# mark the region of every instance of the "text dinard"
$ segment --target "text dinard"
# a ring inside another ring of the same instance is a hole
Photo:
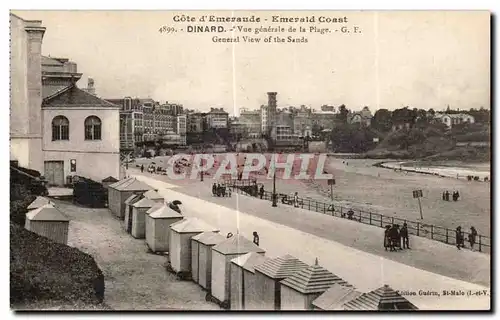
[[[174,22],[206,22],[229,23],[257,23],[265,21],[275,23],[348,23],[348,18],[344,16],[342,17],[314,16],[314,15],[306,17],[288,17],[276,15],[271,16],[270,19],[262,19],[253,15],[245,17],[220,16],[208,15],[204,15],[200,17],[191,16],[187,15],[176,15],[172,18]]]

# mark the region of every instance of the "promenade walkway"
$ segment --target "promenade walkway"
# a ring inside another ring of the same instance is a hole
[[[421,309],[439,310],[489,309],[490,304],[490,296],[467,296],[469,291],[486,290],[489,295],[490,256],[481,253],[466,251],[459,251],[453,247],[426,239],[412,238],[412,249],[401,252],[386,252],[382,247],[382,234],[379,228],[291,207],[272,208],[268,202],[236,194],[231,198],[215,198],[211,196],[210,182],[191,182],[179,187],[159,181],[165,177],[133,174],[145,182],[159,189],[160,193],[170,200],[180,200],[183,204],[183,213],[187,216],[198,217],[220,228],[222,234],[238,231],[251,240],[253,231],[258,231],[262,248],[272,257],[290,253],[311,265],[317,257],[323,266],[365,292],[387,284],[399,291],[408,290],[417,294],[406,297]],[[464,291],[464,296],[445,296],[442,291]],[[438,296],[423,294],[434,291]]]

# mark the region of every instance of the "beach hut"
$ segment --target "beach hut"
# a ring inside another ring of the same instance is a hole
[[[313,310],[312,302],[323,293],[335,284],[353,287],[342,279],[320,266],[319,265],[317,259],[315,265],[306,268],[281,281],[281,310]]]
[[[191,260],[192,256],[191,251],[191,237],[204,232],[219,232],[220,230],[212,226],[200,219],[192,217],[189,217],[170,225],[169,254],[170,264],[173,271],[177,273],[182,273],[190,278],[191,268]]]
[[[35,200],[27,207],[28,210],[32,210],[37,209],[48,204],[53,204],[49,199],[41,196],[37,196]]]
[[[204,232],[191,238],[192,252],[197,252],[197,255],[192,253],[192,270],[193,278],[202,288],[207,289],[210,293],[211,287],[211,279],[212,247],[224,241],[226,238],[218,233],[210,232]]]
[[[111,176],[109,176],[102,180],[102,184],[105,189],[107,189],[110,185],[115,183],[119,181],[119,180]]]
[[[150,191],[147,191],[143,194],[145,198],[161,203],[164,203],[165,201],[164,197],[160,195],[157,191],[153,190],[148,190]]]
[[[146,212],[145,220],[146,219],[145,225],[146,239],[146,243],[153,252],[167,252],[169,248],[170,225],[183,219],[183,216],[165,204],[157,204]]]
[[[343,310],[344,304],[350,301],[359,297],[362,293],[358,291],[353,287],[348,287],[337,284],[335,284],[322,294],[316,299],[312,302],[314,310],[327,311],[334,311]]]
[[[143,182],[133,177],[130,178],[127,178],[114,183],[108,186],[108,204],[110,211],[123,220],[124,217],[125,209],[124,201],[128,198],[134,193],[143,192],[155,189]]]
[[[67,244],[69,223],[69,218],[51,204],[47,204],[43,206],[29,211],[26,214],[25,228],[30,231],[59,243]]]
[[[132,204],[132,212],[131,235],[137,239],[145,239],[145,227],[146,219],[145,221],[146,212],[158,203],[154,201],[143,197],[141,199]]]
[[[231,274],[230,289],[230,310],[261,310],[260,297],[261,291],[256,281],[254,267],[263,263],[270,259],[258,253],[251,252],[231,260],[230,270]]]
[[[229,302],[230,284],[230,268],[231,260],[237,257],[250,252],[255,252],[264,255],[265,251],[249,240],[239,234],[237,234],[212,247],[212,259],[211,290],[212,296],[222,304],[226,304]]]
[[[125,200],[124,204],[125,208],[124,217],[124,222],[123,226],[125,230],[129,233],[131,233],[132,225],[133,208],[132,206],[133,204],[141,199],[141,194],[139,193],[137,194],[133,194]]]
[[[255,266],[255,276],[257,283],[257,285],[261,290],[259,297],[260,299],[260,310],[280,310],[281,302],[281,286],[280,282],[298,272],[309,267],[306,263],[290,255],[285,255],[266,261],[265,263]]]
[[[367,293],[364,293],[344,304],[342,310],[357,311],[367,311],[390,310],[418,310],[418,308],[386,284],[382,287]]]

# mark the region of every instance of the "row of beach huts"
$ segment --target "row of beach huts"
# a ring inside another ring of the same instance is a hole
[[[216,302],[225,309],[238,310],[417,310],[415,306],[393,289],[386,285],[370,292],[361,292],[350,284],[319,265],[318,259],[310,265],[290,255],[286,255],[273,258],[266,256],[264,250],[239,233],[222,236],[219,229],[197,218],[183,216],[184,205],[177,201],[167,201],[154,188],[135,178],[127,178],[108,186],[108,202],[110,211],[121,220],[124,230],[135,238],[144,240],[151,251],[157,253],[168,253],[166,268],[181,279],[194,281],[207,291],[207,299]],[[67,243],[69,219],[46,198],[39,197],[30,205],[26,221],[27,229],[62,243]]]

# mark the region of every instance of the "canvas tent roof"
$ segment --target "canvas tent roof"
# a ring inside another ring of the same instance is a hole
[[[109,176],[105,178],[101,181],[104,182],[118,182],[119,180],[111,176]]]
[[[292,256],[287,254],[267,261],[266,262],[255,267],[256,270],[266,275],[271,278],[276,279],[283,279],[291,276],[299,271],[308,267],[308,265],[300,260]]]
[[[108,187],[115,189],[119,191],[142,191],[153,190],[153,188],[145,183],[133,177],[130,177],[112,184]]]
[[[247,239],[239,234],[233,236],[218,244],[213,247],[212,249],[225,255],[236,254],[242,254],[252,252],[264,253],[265,251],[256,245],[251,241]]]
[[[131,205],[137,201],[140,200],[141,196],[140,194],[134,194],[132,195],[125,200],[124,204],[129,205]]]
[[[164,197],[160,195],[157,191],[153,190],[149,190],[143,194],[144,197],[153,200],[163,200],[164,198]]]
[[[254,267],[267,261],[270,259],[258,253],[254,252],[249,252],[249,253],[239,256],[231,260],[231,262],[241,267],[246,270],[251,272],[254,273],[255,271]]]
[[[359,297],[362,293],[356,290],[352,287],[348,287],[337,284],[335,284],[327,290],[316,299],[313,301],[313,305],[323,310],[329,311],[338,310],[343,310],[343,305],[348,302]]]
[[[37,196],[35,200],[26,208],[29,210],[31,210],[39,208],[50,203],[51,204],[53,203],[47,198],[41,196]]]
[[[165,218],[174,218],[183,217],[182,215],[169,207],[169,206],[165,204],[161,205],[160,203],[161,206],[156,205],[147,211],[147,213],[150,217],[155,218],[160,218],[158,219]]]
[[[226,239],[227,238],[221,235],[221,234],[213,232],[204,232],[202,233],[197,235],[193,237],[192,238],[192,239],[197,241],[202,244],[207,245],[214,245],[218,244]]]
[[[303,269],[289,277],[281,281],[281,284],[289,287],[304,294],[319,293],[323,292],[330,288],[334,284],[338,284],[346,286],[351,286],[347,282],[320,266],[319,266],[316,259],[316,264],[305,269]]]
[[[156,205],[158,203],[150,199],[142,197],[140,200],[132,204],[133,207],[140,208],[150,208]]]
[[[354,299],[344,304],[344,310],[379,310],[380,305],[390,305],[394,306],[390,309],[409,310],[416,310],[417,308],[405,298],[391,288],[387,284],[382,287],[367,293],[365,293]]]
[[[26,218],[33,221],[69,221],[69,218],[62,213],[62,212],[57,209],[51,204],[48,204],[36,209],[30,211],[26,214]]]
[[[178,233],[195,233],[209,231],[218,232],[220,230],[212,226],[200,219],[192,217],[190,217],[182,220],[171,225],[172,230]]]

